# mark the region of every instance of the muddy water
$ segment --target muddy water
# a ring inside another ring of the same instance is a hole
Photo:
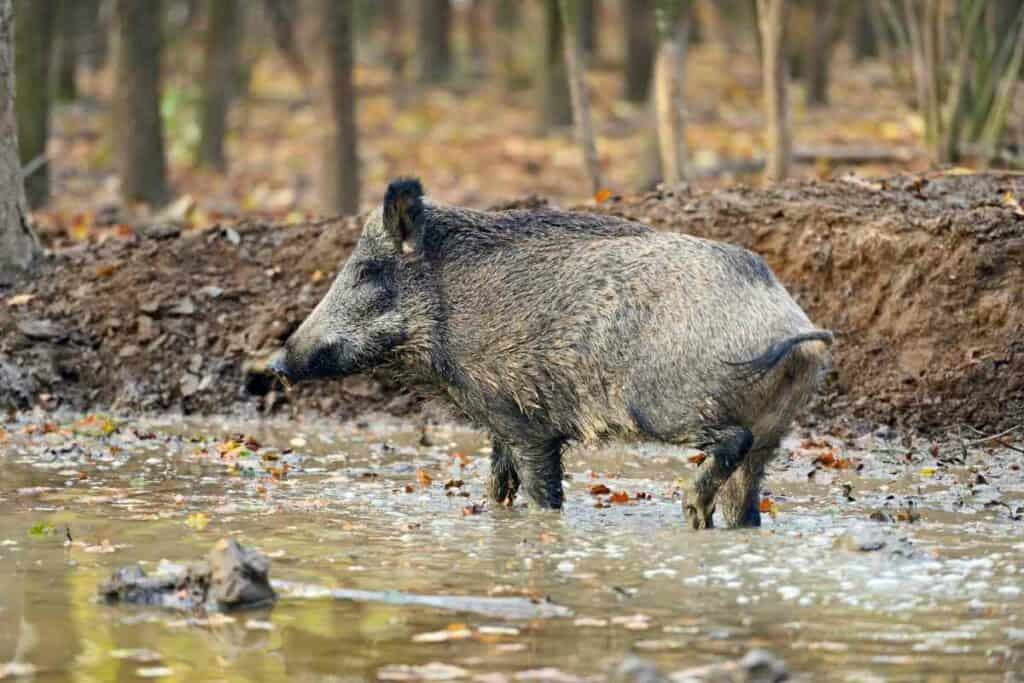
[[[41,418],[3,425],[0,441],[0,674],[34,674],[37,680],[352,680],[481,679],[486,681],[604,679],[629,652],[651,660],[666,674],[741,656],[754,647],[770,650],[808,680],[1005,681],[1024,669],[1024,485],[1020,451],[972,442],[903,445],[871,435],[851,443],[791,441],[771,472],[761,530],[690,532],[682,529],[677,480],[695,470],[687,454],[649,447],[612,446],[567,457],[567,508],[559,515],[481,505],[487,466],[486,442],[475,432],[434,428],[427,447],[411,425],[385,421],[348,425],[177,420],[79,423]],[[119,565],[196,559],[225,535],[269,553],[282,598],[273,609],[227,615],[180,614],[98,604],[96,584]],[[439,596],[427,604],[409,604],[408,594],[483,598],[474,604]],[[349,601],[324,589],[377,591]],[[241,447],[225,442],[240,432],[257,440]],[[600,495],[590,493],[597,484],[629,497]]]

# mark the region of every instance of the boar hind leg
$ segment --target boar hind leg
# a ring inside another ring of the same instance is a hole
[[[492,442],[491,465],[491,472],[488,484],[488,492],[492,500],[500,504],[511,505],[520,486],[520,481],[516,468],[512,450],[503,442],[495,438]]]
[[[563,502],[563,469],[561,455],[564,443],[560,440],[553,440],[542,444],[518,445],[513,448],[515,466],[523,490],[533,504],[542,509],[561,509]]]
[[[744,462],[720,489],[717,500],[717,506],[720,510],[725,527],[759,527],[761,523],[760,506],[760,492],[766,464],[774,454],[775,449],[774,445],[770,448],[759,448],[750,452]]]
[[[751,447],[753,440],[751,432],[739,425],[709,430],[704,441],[707,458],[700,466],[696,475],[684,491],[683,500],[683,510],[688,524],[694,529],[712,528],[715,498],[720,488],[736,471],[743,462]]]

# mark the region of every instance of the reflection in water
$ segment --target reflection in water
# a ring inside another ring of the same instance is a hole
[[[683,528],[675,483],[695,466],[666,449],[616,446],[568,457],[567,508],[561,515],[487,506],[479,513],[488,461],[483,438],[471,432],[435,430],[436,447],[417,446],[419,434],[404,424],[383,422],[365,427],[270,422],[251,425],[210,421],[129,422],[107,437],[58,430],[25,432],[25,425],[6,425],[0,454],[0,661],[29,661],[44,679],[137,680],[140,673],[169,680],[364,680],[377,678],[383,666],[441,663],[469,675],[553,668],[574,675],[602,675],[633,651],[672,671],[741,655],[756,646],[769,649],[816,679],[857,680],[867,675],[918,680],[998,680],[1020,667],[1024,648],[1024,532],[1012,516],[1024,497],[1024,486],[1014,451],[971,453],[972,461],[956,468],[932,467],[866,442],[842,454],[863,466],[860,471],[815,467],[808,456],[782,457],[769,481],[777,515],[760,530],[689,532]],[[226,534],[271,555],[273,578],[325,587],[438,595],[546,597],[574,612],[572,617],[513,620],[406,605],[287,597],[271,610],[226,615],[189,615],[103,606],[94,599],[96,585],[114,568],[129,563],[197,559]],[[626,505],[590,493],[598,482],[629,496]],[[922,518],[915,524],[897,521],[911,498]],[[883,509],[895,523],[868,520]]]

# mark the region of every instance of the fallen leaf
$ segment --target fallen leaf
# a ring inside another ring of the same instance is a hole
[[[23,294],[14,295],[7,300],[7,305],[11,307],[25,305],[34,299],[35,295],[23,293]]]
[[[432,477],[426,473],[423,469],[419,468],[416,471],[416,477],[419,484],[423,487],[429,487],[432,482]]]
[[[438,631],[421,633],[413,636],[412,641],[419,643],[434,643],[468,639],[472,637],[473,633],[466,624],[451,624],[445,629]]]
[[[55,532],[55,527],[47,522],[40,522],[31,526],[28,531],[29,536],[40,537],[51,535]]]
[[[73,433],[89,436],[108,436],[117,431],[118,427],[116,423],[108,417],[95,414],[91,414],[73,423],[72,428]]]
[[[698,453],[693,455],[688,458],[688,461],[693,464],[699,465],[704,462],[707,458],[706,454],[702,453]]]
[[[1024,209],[1017,198],[1015,198],[1011,192],[1007,191],[1003,199],[1003,204],[1008,207],[1011,208],[1018,217],[1024,217]]]
[[[208,525],[211,519],[205,513],[201,512],[190,514],[186,519],[185,524],[196,531],[203,531]]]
[[[929,478],[933,477],[936,473],[936,469],[932,467],[925,467],[920,470],[920,474],[922,477]]]
[[[611,493],[611,491],[606,485],[602,484],[596,484],[590,488],[590,495],[603,495]]]
[[[763,497],[759,504],[759,511],[763,514],[769,514],[773,519],[778,512],[777,504],[769,497]]]
[[[610,500],[612,503],[621,504],[628,503],[629,499],[628,493],[624,491],[619,491],[611,495]]]
[[[462,516],[468,516],[481,514],[484,510],[483,505],[475,503],[473,504],[462,508]]]
[[[602,203],[608,200],[612,196],[612,192],[607,189],[600,189],[595,193],[594,197],[595,203]]]

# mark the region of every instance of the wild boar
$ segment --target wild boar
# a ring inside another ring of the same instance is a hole
[[[795,415],[814,393],[834,336],[814,326],[760,257],[740,247],[686,235],[657,232],[647,226],[610,216],[543,209],[490,212],[445,206],[425,199],[419,180],[403,179],[390,183],[382,207],[368,217],[356,247],[324,297],[272,361],[271,370],[287,381],[343,376],[386,365],[417,385],[429,387],[448,398],[466,417],[492,435],[490,497],[509,504],[520,489],[541,509],[563,506],[563,451],[567,445],[609,438],[651,440],[700,448],[707,456],[683,494],[684,515],[692,528],[710,528],[717,500],[727,526],[759,526],[760,485],[767,465]]]

